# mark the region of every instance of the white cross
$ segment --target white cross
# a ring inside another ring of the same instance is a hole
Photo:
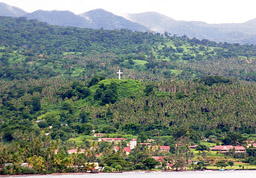
[[[120,68],[119,71],[117,73],[119,76],[119,81],[121,78],[121,74],[122,74],[124,73],[120,71]]]

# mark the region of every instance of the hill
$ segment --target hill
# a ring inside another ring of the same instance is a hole
[[[146,13],[134,14],[130,14],[126,17],[130,20],[143,25],[151,30],[163,33],[166,32],[173,34],[179,35],[180,36],[185,35],[189,37],[189,38],[206,39],[218,42],[240,43],[245,44],[255,44],[256,35],[255,30],[255,25],[254,20],[249,21],[244,23],[230,24],[208,24],[203,22],[187,21],[178,21],[158,13],[154,12],[144,12]]]
[[[130,21],[120,16],[115,15],[102,9],[96,9],[79,15],[81,16],[93,23],[96,28],[98,29],[102,28],[106,30],[123,29],[128,29],[134,31],[147,31],[147,28],[143,26],[136,23]]]
[[[44,78],[56,76],[75,77],[79,78],[84,77],[90,77],[96,74],[112,77],[114,77],[117,70],[121,67],[124,71],[127,78],[156,80],[174,78],[190,79],[197,78],[210,74],[228,77],[234,77],[241,80],[252,81],[256,81],[255,64],[256,52],[256,47],[252,45],[245,45],[222,43],[217,43],[205,40],[190,39],[184,36],[182,37],[172,36],[167,33],[163,35],[151,33],[134,32],[127,30],[114,31],[86,29],[71,27],[63,27],[53,26],[33,20],[29,21],[24,18],[20,18],[0,17],[1,47],[0,55],[1,59],[1,65],[0,78],[10,79],[33,78]]]
[[[245,145],[247,141],[256,140],[255,120],[256,92],[256,46],[224,43],[218,43],[207,40],[190,39],[185,36],[180,37],[171,35],[167,33],[135,32],[126,29],[116,30],[92,29],[51,25],[26,18],[0,17],[0,170],[0,174],[29,174],[62,172],[86,172],[95,170],[93,165],[87,163],[98,162],[105,167],[104,171],[113,171],[145,169],[150,169],[159,164],[151,155],[164,159],[163,166],[170,163],[180,163],[175,168],[189,166],[189,159],[200,163],[192,166],[194,170],[205,169],[206,165],[210,166],[217,165],[221,157],[222,162],[234,160],[237,167],[241,164],[245,165],[254,164],[256,148],[251,147],[238,153],[234,150],[226,153],[207,151],[209,147],[222,144],[231,145]],[[99,133],[105,137],[116,138],[122,138],[122,142],[116,143],[100,142],[93,133]],[[135,138],[138,142],[137,147],[132,150],[125,148],[130,140]],[[122,79],[118,81],[116,72],[120,69],[123,73]],[[191,150],[189,146],[197,144],[199,150]],[[28,163],[30,167],[23,167],[23,162]],[[160,145],[165,145],[162,152]],[[151,143],[145,143],[149,138]],[[74,152],[69,155],[68,150]]]
[[[0,2],[0,16],[4,16],[17,17],[23,16],[23,15],[27,13],[21,9],[20,9],[16,7],[10,6],[4,3]]]
[[[39,10],[32,13],[25,14],[24,17],[26,17],[29,19],[35,19],[42,22],[45,22],[52,25],[67,26],[71,26],[85,28],[96,28],[90,21],[83,18],[74,14],[74,13],[67,11],[45,11]]]
[[[246,44],[256,44],[256,28],[254,19],[244,23],[230,24],[208,24],[204,22],[188,21],[179,21],[155,12],[148,12],[137,14],[130,14],[124,18],[102,9],[97,9],[78,15],[68,11],[43,11],[39,10],[32,13],[28,13],[18,8],[1,3],[0,6],[1,10],[0,15],[4,16],[19,17],[24,16],[30,19],[35,19],[52,25],[71,26],[76,27],[98,29],[102,28],[107,30],[122,29],[128,29],[134,31],[139,31],[144,32],[150,30],[162,33],[167,32],[174,35],[182,36],[184,35],[190,38],[205,39],[217,42],[224,42]]]

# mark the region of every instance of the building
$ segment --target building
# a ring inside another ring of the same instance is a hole
[[[226,153],[232,150],[233,148],[235,151],[235,153],[243,153],[247,150],[242,146],[237,146],[227,145],[224,145],[220,146],[216,146],[210,149],[213,151],[220,151],[222,153]]]
[[[163,152],[169,152],[170,148],[170,146],[160,146],[160,151]]]
[[[123,138],[99,138],[98,141],[101,142],[113,142],[118,143],[122,141],[125,141],[127,139]]]
[[[135,148],[137,144],[137,140],[136,139],[132,139],[131,141],[130,139],[130,144],[129,145],[130,149],[134,149]]]
[[[97,137],[103,137],[104,135],[104,133],[96,133],[92,136]]]
[[[72,153],[78,154],[76,153],[80,154],[78,153],[84,153],[85,151],[85,149],[80,149],[78,152],[78,149],[69,149],[71,150],[67,150],[68,154],[74,154]]]
[[[164,156],[152,156],[152,158],[159,162],[163,162],[164,160]]]
[[[197,145],[191,145],[190,147],[191,149],[195,149],[199,146]]]

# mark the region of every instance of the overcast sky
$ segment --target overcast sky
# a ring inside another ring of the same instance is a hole
[[[31,12],[39,9],[46,10],[68,10],[73,12],[77,14],[85,12],[93,9],[100,8],[110,11],[118,15],[121,15],[127,13],[139,13],[149,11],[154,11],[168,16],[177,20],[200,21],[204,21],[210,23],[231,23],[244,22],[256,18],[256,0],[0,0],[0,1],[10,5],[18,7],[28,12]]]

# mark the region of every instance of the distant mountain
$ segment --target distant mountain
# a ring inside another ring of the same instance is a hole
[[[155,12],[144,12],[146,13],[134,14],[128,14],[127,19],[145,26],[151,30],[162,33],[165,32],[178,35],[180,36],[185,35],[191,38],[207,39],[219,42],[242,43],[256,44],[256,19],[243,23],[231,24],[233,23],[227,24],[208,24],[204,22],[190,21],[178,21],[171,18]]]
[[[26,14],[26,12],[18,8],[12,6],[6,5],[8,4],[2,3],[0,1],[0,16],[6,16],[15,17],[19,17],[25,14]]]
[[[128,20],[123,17],[115,15],[102,9],[96,9],[79,15],[82,17],[83,17],[91,22],[98,29],[102,28],[107,30],[120,29],[129,29],[133,31],[147,31],[147,28],[144,26],[137,23],[132,22]]]
[[[140,31],[144,32],[149,30],[162,33],[166,32],[180,36],[187,35],[189,38],[206,39],[218,42],[223,42],[247,44],[256,44],[256,18],[243,23],[236,23],[214,24],[208,24],[204,22],[190,21],[179,21],[155,12],[148,12],[137,14],[130,14],[124,18],[102,9],[98,9],[83,13],[84,14],[77,15],[69,11],[47,11],[39,10],[32,13],[28,13],[18,8],[7,5],[3,3],[0,3],[0,16],[4,16],[19,17],[24,16],[30,19],[35,19],[52,25],[67,26],[72,26],[76,27],[98,29],[102,28],[107,30],[120,29],[129,29],[133,31]]]
[[[32,13],[29,13],[25,15],[23,15],[29,19],[35,19],[42,22],[45,22],[52,25],[67,26],[71,26],[85,28],[96,28],[93,24],[93,23],[86,19],[75,14],[69,11],[45,11],[39,10]]]

